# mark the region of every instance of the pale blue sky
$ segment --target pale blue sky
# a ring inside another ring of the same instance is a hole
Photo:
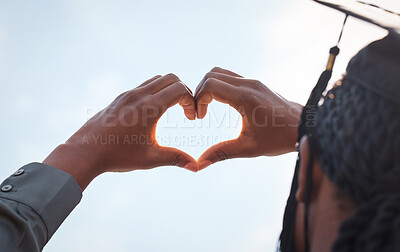
[[[104,107],[123,91],[133,88],[154,75],[175,72],[193,91],[206,72],[214,66],[227,68],[247,77],[260,80],[284,97],[303,104],[325,65],[329,48],[335,44],[344,16],[307,0],[239,0],[163,1],[159,0],[137,1],[84,1],[78,0],[58,1],[0,1],[0,106],[2,118],[0,128],[1,149],[0,154],[1,167],[0,176],[4,178],[21,166],[31,161],[42,161],[53,148],[67,139],[97,110]],[[150,171],[138,171],[127,174],[105,174],[94,181],[85,192],[81,203],[61,227],[44,250],[62,252],[71,251],[212,252],[273,251],[279,235],[283,212],[290,185],[296,154],[277,157],[229,160],[216,164],[197,174],[173,167],[158,168]],[[227,106],[214,102],[211,106],[212,115],[194,123],[184,120],[181,108],[174,106],[163,119],[157,130],[159,137],[185,136],[197,138],[207,136],[237,136],[241,125],[234,125],[225,115],[238,116]],[[338,78],[344,71],[346,63],[355,52],[368,42],[385,34],[382,30],[350,19],[342,42],[342,52],[337,62],[334,78]],[[183,143],[171,143],[197,158],[212,142],[196,146]]]

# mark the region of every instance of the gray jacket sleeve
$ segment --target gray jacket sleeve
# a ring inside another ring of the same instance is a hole
[[[34,252],[41,251],[47,242],[69,214],[80,201],[82,194],[81,189],[72,176],[58,169],[39,163],[31,163],[21,168],[3,182],[0,187],[0,251],[15,252],[25,251]]]

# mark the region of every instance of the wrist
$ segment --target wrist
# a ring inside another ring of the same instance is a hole
[[[97,160],[93,157],[88,149],[81,145],[77,145],[69,143],[58,145],[43,162],[45,164],[53,167],[63,171],[70,174],[74,178],[81,188],[83,192],[85,189],[93,179],[102,173],[102,169],[98,165]]]
[[[293,102],[289,102],[290,104],[289,118],[289,122],[288,127],[289,125],[288,138],[288,143],[290,143],[289,147],[291,151],[295,151],[298,137],[298,128],[301,117],[302,109],[303,111],[303,106],[297,103]]]

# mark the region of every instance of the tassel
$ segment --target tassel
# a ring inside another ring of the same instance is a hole
[[[332,70],[336,57],[339,53],[339,48],[336,46],[330,49],[330,54],[325,71],[321,75],[316,85],[313,89],[307,103],[302,112],[299,128],[298,143],[299,143],[302,136],[311,133],[310,127],[315,126],[315,114],[319,101],[322,96],[332,75]],[[283,222],[283,229],[280,235],[280,251],[284,252],[289,251],[295,251],[294,237],[295,227],[294,229],[295,217],[295,213],[297,206],[297,202],[295,197],[298,186],[298,181],[300,161],[300,155],[298,155],[293,179],[290,194],[287,201]],[[308,232],[306,232],[305,247],[307,252],[309,251],[309,245]],[[307,191],[311,190],[312,186],[308,180],[307,183]],[[308,214],[305,214],[305,221],[308,222],[307,218]],[[310,193],[308,191],[307,196],[309,197]]]
[[[330,48],[330,54],[327,65],[325,71],[321,75],[316,85],[313,89],[309,98],[302,112],[299,129],[298,136],[298,144],[302,137],[307,134],[311,134],[311,128],[315,127],[315,114],[317,109],[318,103],[322,96],[332,75],[332,71],[335,60],[340,51],[338,47],[337,46]]]
[[[304,135],[310,135],[310,141],[312,141],[312,128],[315,127],[315,119],[318,103],[322,96],[332,75],[332,71],[336,57],[340,51],[338,46],[335,46],[330,49],[328,62],[325,70],[321,75],[316,85],[313,89],[309,98],[302,112],[298,132],[298,144]],[[298,188],[298,180],[300,165],[300,155],[298,155],[291,188],[290,194],[288,198],[283,220],[283,228],[280,237],[280,251],[285,252],[289,252],[296,251],[294,242],[295,222],[295,216],[297,205],[297,201],[295,195]],[[308,222],[309,206],[312,188],[312,170],[309,166],[313,164],[311,161],[308,166],[308,171],[306,180],[306,194],[305,215],[304,220],[306,224],[304,232],[305,234],[305,251],[309,252]],[[337,45],[338,45],[342,37],[343,31],[348,15],[346,15],[338,41]],[[310,142],[310,152],[313,152],[313,144]]]

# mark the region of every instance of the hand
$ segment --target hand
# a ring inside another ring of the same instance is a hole
[[[222,160],[241,157],[253,157],[265,155],[270,156],[284,154],[295,150],[295,146],[297,139],[297,128],[301,113],[302,107],[295,103],[287,101],[273,92],[260,82],[255,80],[246,79],[239,75],[230,71],[219,68],[214,68],[211,72],[207,73],[196,89],[195,95],[197,116],[201,120],[206,115],[208,105],[214,99],[223,103],[227,103],[234,108],[241,114],[243,123],[241,134],[237,139],[223,142],[215,145],[206,150],[198,160],[200,171],[211,164]]]
[[[169,165],[183,167],[196,172],[198,168],[196,160],[184,152],[174,148],[158,146],[155,135],[157,121],[168,108],[178,103],[183,107],[186,117],[191,120],[196,119],[195,103],[191,92],[173,73],[163,76],[156,76],[137,87],[120,95],[107,107],[93,117],[64,144],[57,147],[43,163],[47,164],[70,173],[83,189],[98,175],[105,172],[122,172],[140,169],[150,169],[158,166]]]

